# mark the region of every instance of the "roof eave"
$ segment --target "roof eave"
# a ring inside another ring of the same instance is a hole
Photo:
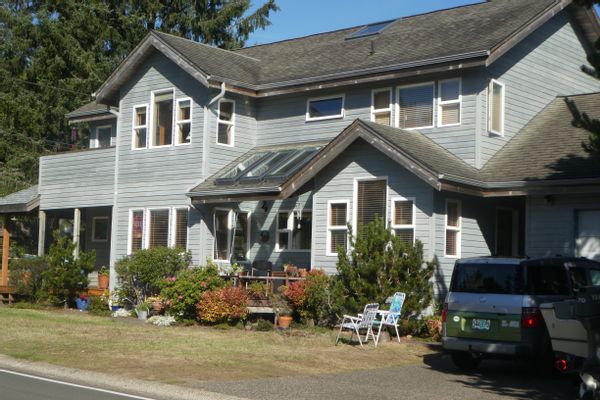
[[[13,213],[17,214],[26,213],[30,212],[39,207],[40,203],[40,196],[38,195],[33,199],[26,203],[18,203],[12,204],[0,205],[0,214],[11,214]]]

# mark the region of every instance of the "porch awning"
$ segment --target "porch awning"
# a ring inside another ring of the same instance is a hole
[[[15,213],[24,213],[32,211],[39,206],[40,194],[39,196],[38,185],[34,185],[26,189],[16,192],[4,197],[0,198],[0,214]]]

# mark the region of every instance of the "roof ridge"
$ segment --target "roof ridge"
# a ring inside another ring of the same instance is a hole
[[[576,97],[589,96],[597,94],[600,94],[600,91],[597,91],[593,92],[581,93],[566,95],[559,95],[555,97],[557,98],[567,98]]]

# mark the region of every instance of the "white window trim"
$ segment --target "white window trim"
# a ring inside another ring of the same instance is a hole
[[[133,106],[132,121],[132,150],[140,150],[148,148],[149,136],[149,129],[148,125],[149,113],[149,104],[141,104]],[[135,146],[136,140],[136,129],[146,129],[146,142],[144,146],[138,147]],[[136,125],[136,110],[140,108],[145,108],[146,114],[146,125]]]
[[[505,116],[506,104],[505,100],[506,92],[506,88],[505,84],[495,79],[491,79],[488,88],[488,94],[487,98],[488,106],[488,132],[502,137],[504,136],[505,128]],[[493,88],[494,84],[498,85],[502,88],[501,103],[501,127],[500,131],[496,131],[492,128],[493,108],[493,100],[492,102]]]
[[[235,147],[236,115],[236,101],[232,99],[219,99],[217,106],[217,113],[216,136],[215,141],[217,145],[221,146],[230,147]],[[232,126],[232,135],[231,144],[223,143],[219,142],[219,124],[223,124]],[[231,121],[225,121],[220,119],[220,105],[225,102],[232,103],[232,117]]]
[[[350,200],[328,200],[327,203],[327,227],[326,250],[326,256],[330,257],[334,256],[338,256],[338,252],[331,252],[332,231],[343,231],[347,234],[345,235],[346,241],[346,248],[349,249],[348,236],[348,227],[347,225],[349,221],[350,204]],[[331,206],[334,204],[346,204],[346,225],[342,226],[338,225],[330,225],[331,219]]]
[[[149,138],[146,140],[149,141],[149,149],[160,148],[164,148],[172,146],[174,142],[175,126],[174,122],[176,109],[175,108],[175,88],[169,88],[165,89],[156,90],[151,92],[150,113],[150,126],[147,130],[149,133]],[[166,94],[167,93],[172,93],[173,108],[171,124],[171,144],[163,145],[155,145],[154,142],[154,127],[155,98],[156,95]]]
[[[372,90],[371,95],[371,121],[375,123],[375,114],[387,112],[391,113],[390,114],[390,125],[391,127],[394,123],[393,107],[392,98],[393,88],[389,87],[390,88],[384,88]],[[380,92],[384,92],[389,91],[389,103],[387,108],[381,109],[375,109],[375,95]]]
[[[99,135],[99,130],[101,129],[110,128],[111,132],[111,141],[109,147],[112,147],[113,127],[112,125],[99,125],[101,126],[96,126],[93,132],[92,137],[90,137],[90,149],[96,149],[100,148]]]
[[[435,81],[431,81],[427,82],[423,82],[416,84],[404,85],[396,87],[395,120],[395,127],[400,127],[399,123],[400,115],[400,90],[409,88],[425,86],[431,86],[433,90],[432,91],[432,97],[431,101],[432,107],[432,124],[428,126],[424,126],[408,128],[400,128],[405,130],[430,129],[435,127],[435,100],[436,94]]]
[[[149,249],[149,243],[151,219],[151,211],[161,211],[168,210],[169,212],[168,218],[167,247],[170,247],[172,234],[171,229],[171,222],[173,218],[172,209],[168,207],[153,207],[149,208],[146,208],[145,217],[144,235],[145,237],[143,249]]]
[[[133,212],[142,212],[143,224],[142,238],[142,242],[141,249],[145,249],[145,238],[146,218],[146,214],[144,208],[135,208],[129,210],[129,215],[128,238],[128,243],[127,250],[128,248],[127,254],[130,255],[132,254],[132,245],[133,223]]]
[[[416,240],[416,197],[411,197],[395,196],[390,199],[391,204],[390,207],[390,223],[393,233],[395,229],[402,229],[407,230],[412,229],[413,233],[413,245]],[[396,208],[396,201],[412,201],[412,225],[400,224],[395,224],[394,220]]]
[[[231,244],[232,216],[233,214],[231,209],[219,207],[215,207],[213,211],[213,244],[212,255],[213,261],[224,263],[229,263],[231,259],[222,259],[214,258],[215,254],[217,240],[216,239],[216,226],[214,223],[216,220],[215,216],[217,211],[223,211],[227,212],[227,248],[229,253],[231,248]]]
[[[451,199],[447,199],[445,203],[445,218],[444,241],[444,257],[456,259],[461,257],[462,237],[462,202],[459,200]],[[457,250],[455,255],[447,254],[446,251],[446,245],[447,235],[446,233],[448,230],[457,232]],[[458,220],[458,226],[448,226],[448,204],[453,203],[457,204]]]
[[[345,116],[345,94],[339,94],[333,95],[328,96],[311,98],[307,99],[306,105],[306,109],[305,120],[307,122],[319,121],[335,119],[343,119]],[[342,101],[340,113],[335,115],[320,117],[310,117],[310,103],[316,101],[320,101],[327,100],[336,99],[341,97]]]
[[[389,222],[387,218],[389,209],[388,208],[388,199],[390,198],[389,187],[389,181],[388,176],[370,176],[366,177],[358,177],[354,178],[353,198],[352,217],[352,226],[353,230],[352,234],[355,239],[358,227],[357,217],[358,197],[358,183],[361,182],[367,181],[386,180],[386,199],[385,204],[386,208],[382,217],[384,218],[384,226],[387,227]]]
[[[438,105],[437,106],[438,122],[437,120],[438,127],[443,127],[460,126],[462,122],[462,78],[454,78],[442,80],[438,81],[437,100]],[[451,105],[454,104],[459,104],[459,122],[451,124],[442,124],[443,117],[442,108],[445,105]],[[442,101],[442,84],[447,82],[451,82],[453,81],[458,81],[459,87],[458,95],[458,99],[452,100]]]
[[[170,219],[169,224],[172,234],[169,241],[169,247],[173,248],[176,244],[175,242],[176,236],[177,212],[183,211],[187,212],[188,218],[188,226],[186,226],[186,245],[185,250],[189,250],[189,213],[190,207],[173,207],[170,215]]]
[[[104,243],[108,242],[110,234],[110,228],[109,217],[105,216],[98,216],[92,218],[92,234],[91,241],[97,243]],[[99,220],[106,220],[107,222],[107,237],[104,239],[96,239],[96,222]]]
[[[248,215],[247,219],[246,240],[246,246],[247,250],[245,255],[246,257],[246,261],[249,261],[251,248],[251,242],[250,238],[251,232],[251,221],[252,213],[249,211],[240,210],[238,211],[234,212],[238,214],[242,213]],[[237,221],[233,221],[233,223],[237,223]],[[232,228],[233,230],[233,226],[232,224]],[[233,248],[232,246],[232,250],[233,252]]]
[[[175,129],[173,134],[175,139],[174,144],[176,146],[182,146],[191,145],[193,139],[192,135],[193,129],[192,131],[193,102],[191,98],[185,97],[186,98],[175,99]],[[188,142],[179,142],[179,125],[185,123],[189,123],[190,129],[190,135],[189,133],[190,141]],[[179,115],[180,103],[185,101],[189,101],[190,107],[190,118],[186,120],[179,120]]]
[[[312,249],[301,249],[289,248],[292,244],[293,239],[294,225],[294,216],[296,213],[298,211],[302,213],[307,212],[311,212],[312,214],[312,209],[305,209],[300,210],[293,210],[281,209],[277,211],[276,222],[276,241],[275,252],[281,253],[283,252],[287,252],[304,253],[311,252]],[[288,237],[288,249],[281,249],[279,246],[279,233],[283,233],[287,231]],[[279,213],[288,213],[287,222],[287,229],[279,229]]]

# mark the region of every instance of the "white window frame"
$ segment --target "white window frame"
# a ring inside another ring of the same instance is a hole
[[[392,231],[395,235],[395,229],[402,229],[407,230],[412,229],[413,233],[413,245],[416,240],[416,197],[411,197],[395,196],[390,199],[391,204],[390,205],[391,214],[390,212],[390,223]],[[397,201],[412,201],[412,225],[402,224],[395,224],[394,221],[395,220],[396,204]]]
[[[442,80],[438,81],[437,98],[437,119],[437,123],[438,127],[443,127],[460,126],[462,122],[462,78],[454,78]],[[452,105],[457,103],[459,107],[459,122],[451,124],[442,124],[443,116],[442,107],[445,105]],[[458,99],[454,100],[442,101],[442,84],[447,82],[451,82],[453,81],[458,81],[459,88],[458,95]]]
[[[462,237],[462,202],[459,200],[451,199],[447,199],[445,203],[445,218],[444,241],[444,258],[452,258],[456,259],[461,257]],[[446,253],[447,232],[448,230],[457,232],[457,239],[456,241],[457,245],[456,254],[454,255]],[[457,205],[458,219],[458,226],[448,226],[448,203],[454,203]]]
[[[386,180],[386,199],[385,204],[386,208],[382,217],[384,218],[384,226],[387,227],[389,222],[387,218],[389,210],[388,207],[388,199],[390,198],[390,194],[389,181],[388,176],[370,176],[368,177],[358,177],[354,178],[353,198],[353,202],[352,213],[353,214],[352,221],[353,231],[352,233],[354,238],[356,238],[358,228],[358,224],[357,220],[358,216],[358,183],[361,182],[367,181]]]
[[[219,99],[217,106],[217,113],[216,136],[215,141],[217,145],[228,147],[235,147],[236,119],[236,101],[232,99]],[[230,144],[224,143],[219,143],[219,125],[221,124],[229,125],[232,127],[231,142]],[[227,121],[221,120],[220,115],[220,109],[221,103],[232,103],[232,117],[231,121]]]
[[[151,91],[150,114],[150,128],[146,130],[148,131],[150,136],[147,140],[149,143],[149,148],[164,148],[168,147],[173,146],[174,142],[175,124],[174,125],[176,109],[175,88],[168,88],[166,89],[162,89]],[[161,145],[154,145],[154,135],[155,123],[154,119],[155,107],[155,99],[156,95],[168,94],[166,93],[171,93],[172,95],[173,106],[172,107],[171,134],[171,144]]]
[[[141,104],[139,105],[134,105],[132,115],[132,150],[140,150],[148,148],[149,138],[149,134],[150,134],[149,130],[148,121],[150,117],[149,112],[149,104]],[[144,146],[136,147],[136,129],[146,129],[146,142]],[[144,108],[146,112],[146,125],[136,125],[137,117],[136,111],[141,108]]]
[[[500,136],[504,137],[505,127],[505,118],[506,104],[505,100],[506,94],[506,85],[503,83],[495,79],[491,79],[488,88],[488,94],[487,99],[488,105],[487,109],[488,113],[488,132]],[[496,131],[492,128],[493,108],[493,103],[492,99],[493,95],[493,86],[496,84],[502,88],[501,103],[501,113],[500,115],[501,127],[500,131]]]
[[[251,232],[251,222],[252,212],[248,211],[240,210],[235,212],[235,213],[240,214],[238,213],[243,213],[248,215],[247,219],[246,240],[246,246],[247,250],[245,255],[246,257],[246,261],[249,261],[251,248],[251,242],[250,238]],[[232,222],[231,229],[233,229],[234,223],[237,224],[237,221],[233,221],[233,217]],[[234,249],[232,245],[231,248],[232,253]],[[233,215],[234,213],[232,209],[232,217]],[[231,244],[233,245],[234,243]]]
[[[191,98],[185,97],[186,98],[175,99],[175,117],[174,115],[175,123],[175,129],[173,133],[174,137],[174,146],[182,146],[191,145],[192,141],[192,122],[193,102]],[[179,142],[179,124],[189,123],[190,129],[189,137],[190,137],[189,142]],[[179,120],[180,103],[184,102],[189,100],[190,108],[190,118],[186,120]]]
[[[132,254],[132,245],[133,223],[133,212],[142,212],[143,224],[142,238],[142,242],[141,249],[145,249],[146,233],[145,231],[147,223],[146,218],[146,211],[142,208],[134,208],[129,210],[128,239],[127,254],[130,255]]]
[[[428,81],[415,84],[397,86],[396,90],[395,115],[395,127],[405,130],[430,129],[435,127],[435,110],[436,88],[435,81]],[[400,120],[400,90],[409,88],[418,87],[422,86],[431,86],[433,90],[432,91],[432,97],[431,101],[432,107],[432,124],[428,126],[424,126],[409,128],[400,128],[399,124]]]
[[[332,231],[345,231],[346,247],[347,251],[349,249],[348,236],[348,227],[347,225],[350,219],[349,215],[350,213],[350,200],[328,200],[327,203],[327,227],[326,250],[326,256],[330,257],[334,256],[338,256],[338,252],[331,252]],[[346,204],[346,225],[343,226],[339,225],[330,225],[331,219],[331,206],[334,204]]]
[[[110,131],[111,135],[110,138],[111,138],[109,147],[113,146],[112,142],[113,134],[113,126],[109,124],[110,125],[104,125],[96,126],[94,129],[93,135],[90,139],[90,148],[92,149],[96,149],[100,148],[99,137],[99,130],[101,129],[110,128],[111,132]]]
[[[375,123],[375,114],[379,113],[388,112],[390,113],[390,126],[394,126],[395,117],[394,117],[392,97],[393,91],[393,87],[384,88],[376,89],[372,90],[371,95],[371,121]],[[380,92],[384,92],[389,91],[389,101],[388,108],[382,109],[375,109],[375,95]]]
[[[109,217],[107,216],[97,216],[92,218],[92,234],[91,241],[97,243],[104,243],[108,242],[110,235],[110,224]],[[107,222],[107,234],[105,239],[97,239],[96,236],[96,224],[98,220],[106,220]]]
[[[317,97],[307,99],[306,105],[306,109],[305,120],[307,122],[319,121],[337,119],[343,119],[345,116],[345,94],[338,94],[332,95],[327,96]],[[310,117],[310,103],[316,101],[320,101],[327,100],[336,99],[341,97],[342,101],[340,113],[335,115],[320,117]]]
[[[173,218],[172,211],[171,207],[151,207],[146,209],[145,218],[144,234],[145,236],[145,244],[144,249],[149,249],[149,243],[151,219],[151,211],[161,211],[168,210],[169,212],[168,218],[167,247],[171,247],[171,238],[172,234],[171,229],[171,222]]]
[[[213,243],[212,256],[213,260],[222,263],[230,263],[230,259],[220,259],[214,258],[215,254],[217,240],[216,239],[216,226],[214,223],[216,220],[215,216],[217,211],[223,211],[227,212],[227,245],[228,253],[232,248],[231,244],[232,239],[231,235],[232,225],[232,214],[233,214],[231,209],[219,207],[215,207],[213,211]]]
[[[307,209],[305,208],[301,210],[298,209],[294,210],[281,209],[277,211],[276,224],[276,241],[275,252],[293,252],[304,253],[309,252],[313,249],[296,249],[291,247],[293,240],[293,233],[295,229],[294,222],[294,216],[298,211],[301,214],[305,212],[311,212],[312,214],[312,209]],[[281,249],[279,246],[279,234],[287,231],[288,237],[288,249]],[[288,213],[286,229],[279,229],[279,218],[280,213]],[[312,242],[311,245],[312,248]]]
[[[187,212],[188,218],[188,226],[186,226],[186,250],[190,249],[189,248],[189,215],[190,207],[173,207],[170,214],[170,219],[169,223],[170,227],[170,232],[172,232],[169,242],[169,247],[173,248],[176,244],[175,241],[176,237],[177,221],[177,213],[181,211]]]

